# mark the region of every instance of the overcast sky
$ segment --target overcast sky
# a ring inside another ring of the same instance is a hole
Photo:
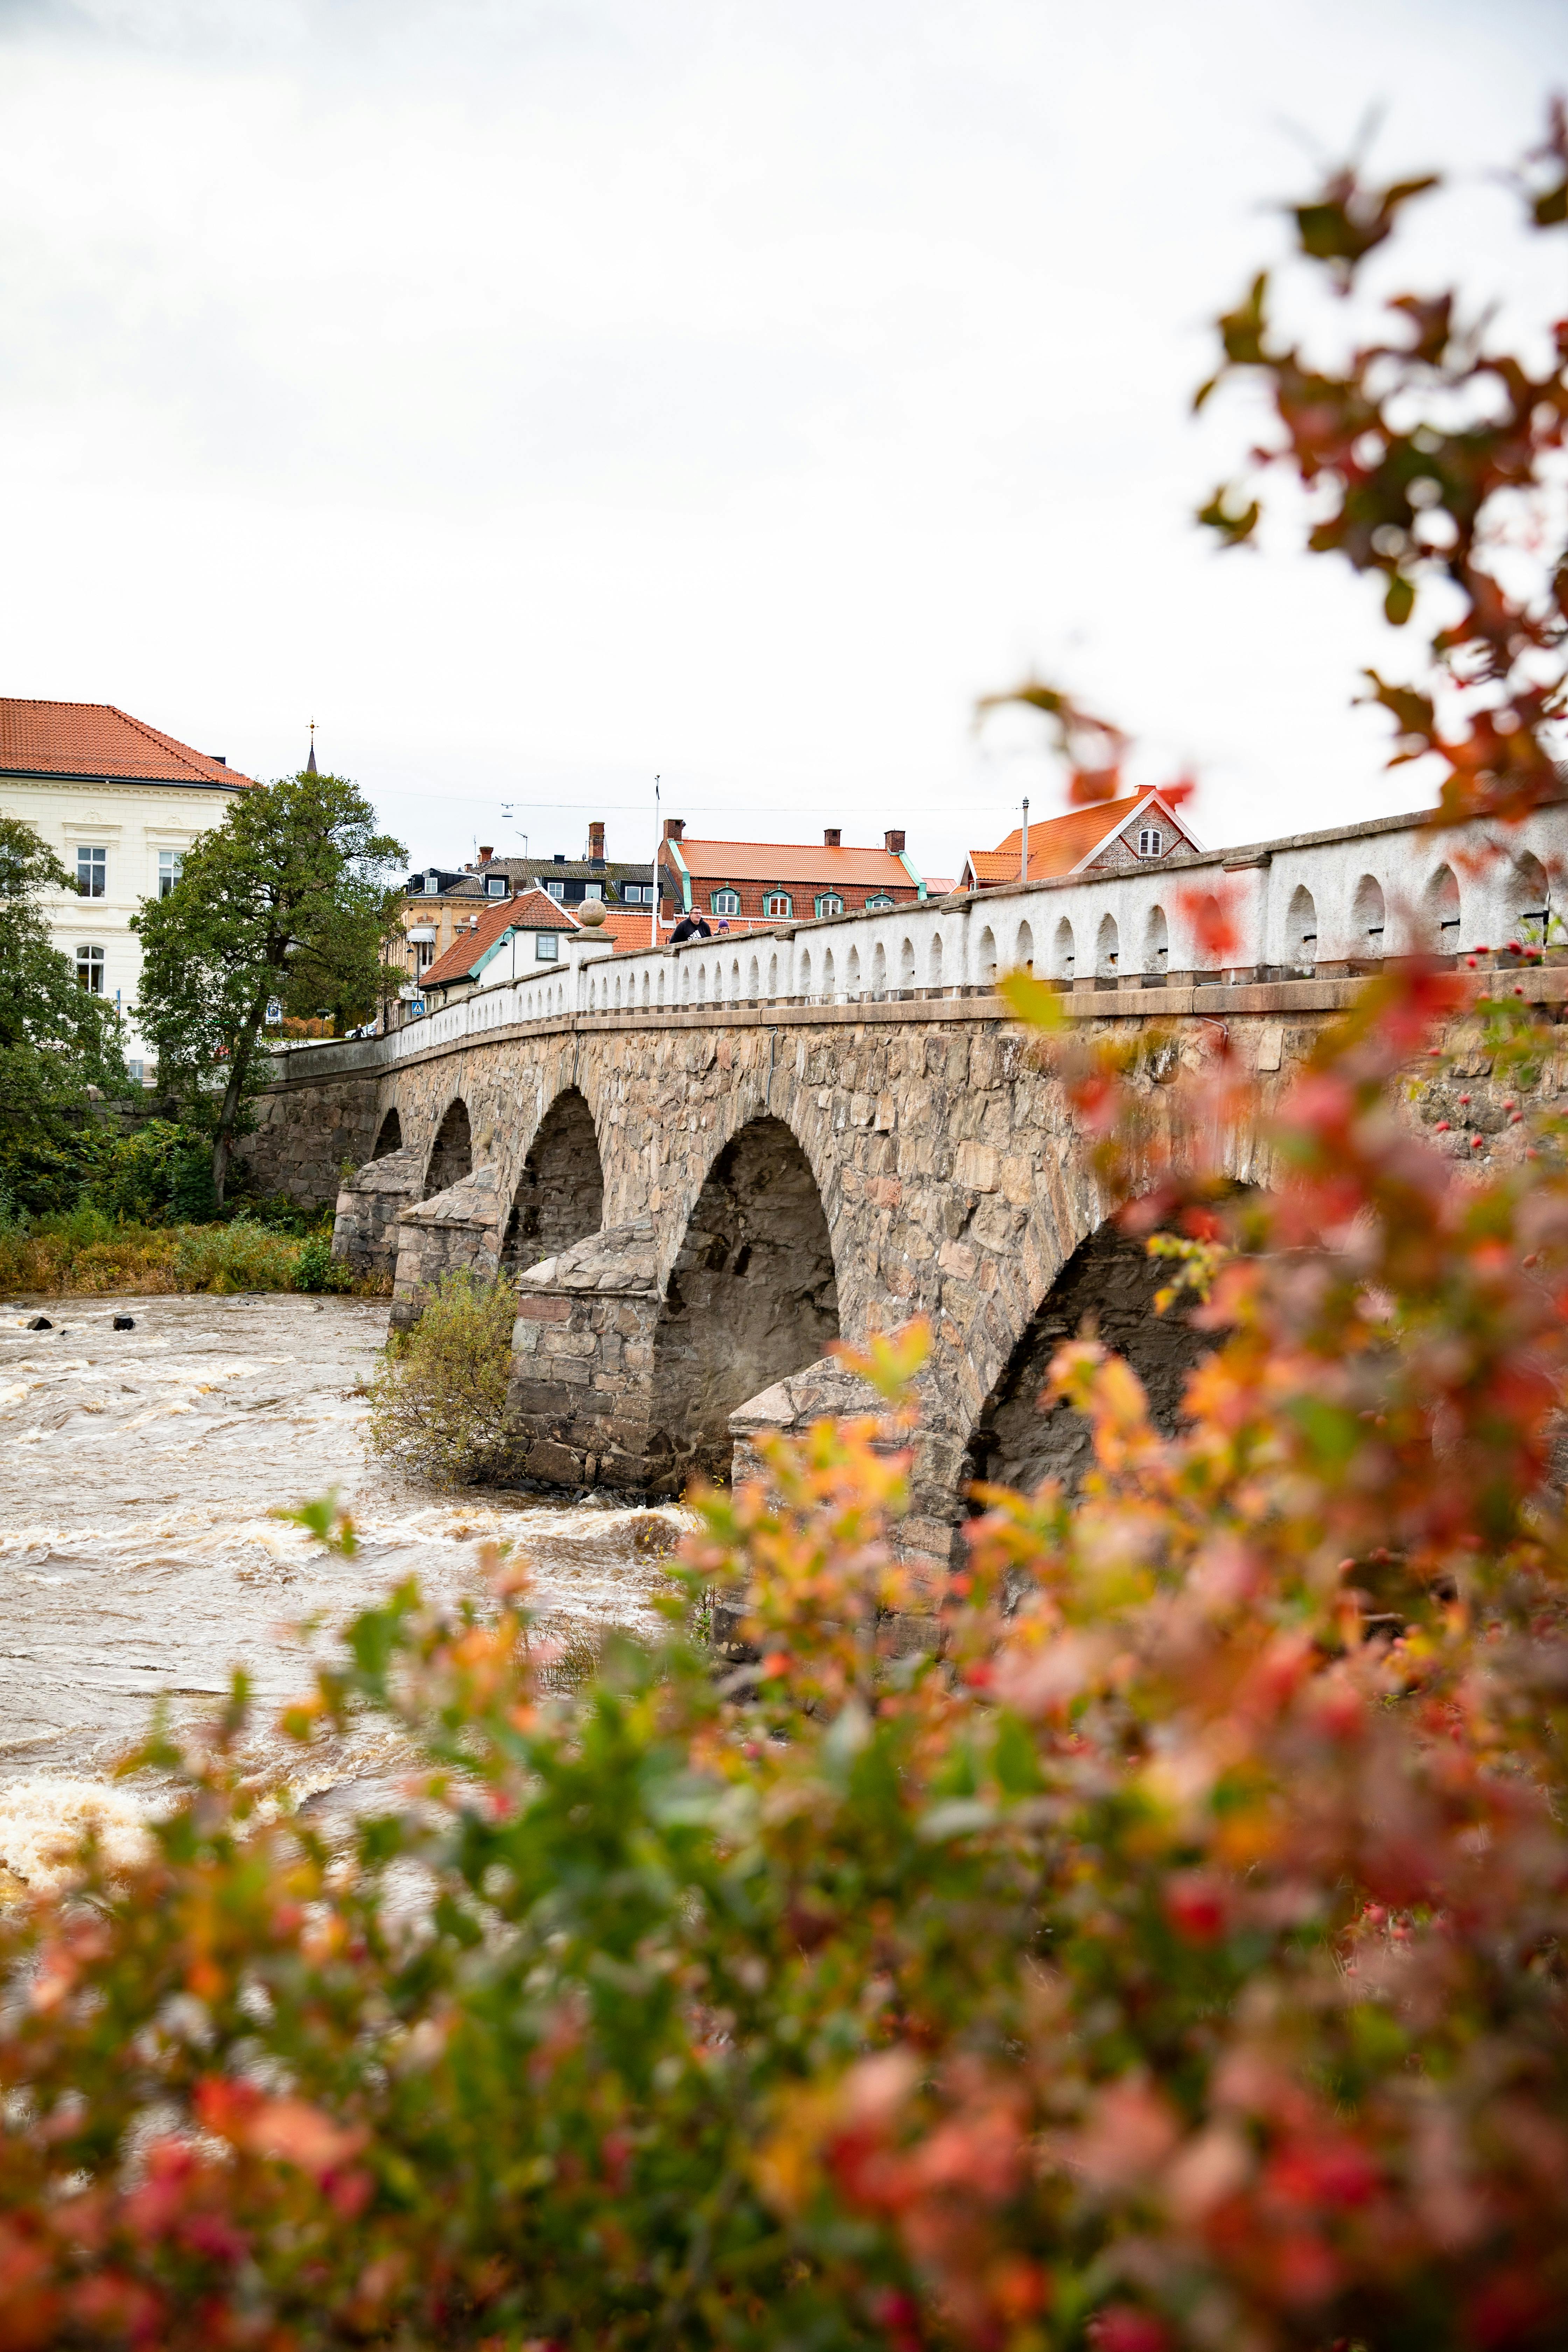
[[[1428,281],[1457,250],[1473,285],[1542,315],[1562,296],[1515,233],[1511,200],[1480,175],[1536,134],[1544,91],[1568,78],[1568,0],[0,0],[0,693],[111,701],[261,777],[300,765],[313,716],[321,761],[359,779],[416,857],[462,862],[479,842],[577,854],[591,815],[606,817],[613,854],[647,854],[654,778],[692,831],[773,840],[906,826],[917,862],[939,874],[1061,796],[1035,734],[1007,720],[976,736],[973,700],[1036,667],[1079,688],[1140,732],[1149,778],[1195,762],[1201,835],[1233,842],[1408,806],[1422,789],[1383,772],[1384,725],[1349,702],[1366,660],[1398,662],[1368,585],[1278,541],[1262,557],[1216,557],[1189,516],[1248,436],[1239,405],[1192,424],[1188,395],[1211,362],[1207,320],[1281,245],[1269,201],[1298,190],[1381,101],[1380,165],[1458,164],[1471,184],[1431,208],[1408,267]]]

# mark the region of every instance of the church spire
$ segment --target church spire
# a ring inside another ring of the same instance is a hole
[[[310,742],[305,772],[312,776],[318,773],[314,745],[315,723],[313,719],[310,723]]]

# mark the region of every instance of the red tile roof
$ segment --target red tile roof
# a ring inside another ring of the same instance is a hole
[[[1124,824],[1150,795],[1142,792],[1114,801],[1097,803],[1030,826],[1029,880],[1042,880],[1068,875]],[[971,851],[968,860],[977,881],[984,885],[1016,882],[1021,877],[1022,828],[1016,828],[994,851]]]
[[[616,952],[624,953],[646,950],[652,944],[651,925],[652,906],[647,908],[606,907],[604,923],[597,928],[597,935],[613,940]],[[659,943],[668,943],[671,919],[667,915],[660,924]],[[594,927],[584,925],[584,931],[592,931]]]
[[[252,785],[253,779],[149,726],[114,706],[0,697],[0,772],[243,787]]]
[[[559,905],[541,890],[532,889],[511,898],[487,901],[471,928],[462,930],[450,946],[418,979],[424,989],[449,985],[471,976],[481,959],[504,939],[509,929],[578,931],[580,925]]]
[[[674,845],[693,878],[721,883],[725,880],[855,887],[883,886],[912,894],[914,886],[901,859],[883,848],[830,847],[818,844],[767,844],[684,838]]]

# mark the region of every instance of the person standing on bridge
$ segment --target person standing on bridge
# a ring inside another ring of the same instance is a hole
[[[679,944],[694,938],[707,938],[712,936],[710,928],[700,912],[687,912],[671,932],[671,944]]]

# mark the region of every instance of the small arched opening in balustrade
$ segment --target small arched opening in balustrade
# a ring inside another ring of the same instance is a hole
[[[1527,851],[1516,856],[1509,879],[1510,940],[1517,940],[1521,947],[1541,949],[1549,942],[1552,919],[1549,877],[1539,858]]]
[[[882,941],[879,940],[875,943],[872,955],[870,982],[873,994],[879,997],[885,995],[887,989],[888,972],[886,949]]]
[[[848,951],[846,967],[846,991],[851,997],[859,993],[861,983],[861,968],[859,952],[857,947],[851,946]]]
[[[944,984],[943,958],[943,942],[940,932],[933,935],[929,952],[927,983],[932,989],[942,989]]]
[[[1376,958],[1384,954],[1386,919],[1384,896],[1381,886],[1373,877],[1365,874],[1359,881],[1353,897],[1352,912],[1352,956]]]
[[[1096,976],[1101,978],[1113,978],[1118,975],[1120,958],[1120,943],[1119,929],[1115,918],[1108,912],[1102,918],[1099,927],[1096,948]]]
[[[1058,922],[1052,949],[1051,971],[1054,978],[1070,983],[1076,975],[1076,943],[1073,927],[1069,919],[1064,917]]]
[[[1459,887],[1452,868],[1446,862],[1436,870],[1426,884],[1422,901],[1422,945],[1435,954],[1450,954],[1458,952],[1460,936],[1461,908]]]
[[[1303,885],[1299,885],[1291,896],[1287,917],[1286,962],[1291,969],[1305,974],[1314,971],[1318,959],[1318,918],[1312,893]]]
[[[994,983],[997,974],[997,952],[994,935],[988,926],[982,930],[978,943],[976,962],[979,980],[983,983]]]
[[[1157,904],[1149,910],[1144,928],[1143,971],[1146,976],[1158,977],[1166,973],[1169,968],[1169,935],[1167,919],[1163,908]]]

